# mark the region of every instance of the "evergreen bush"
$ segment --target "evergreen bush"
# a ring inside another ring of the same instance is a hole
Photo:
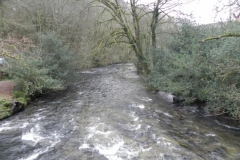
[[[235,31],[240,31],[239,26],[233,23],[227,24],[224,26],[213,25],[203,26],[197,26],[185,21],[180,25],[179,33],[171,43],[171,47],[158,49],[150,52],[155,55],[154,56],[155,61],[153,70],[148,79],[151,86],[160,90],[173,93],[177,96],[183,97],[186,99],[185,103],[191,103],[197,100],[208,101],[210,110],[215,114],[228,114],[236,119],[240,119],[240,63],[239,59],[240,53],[240,45],[237,38],[230,38],[222,39],[201,43],[200,41],[210,35],[219,35],[223,30],[227,30],[229,26],[233,27]]]
[[[52,33],[45,35],[39,35],[39,40],[41,45],[35,49],[31,52],[23,52],[19,54],[14,58],[7,58],[8,64],[5,68],[5,72],[9,75],[9,77],[13,79],[17,82],[17,86],[20,91],[24,91],[26,95],[33,95],[36,93],[44,93],[48,91],[52,91],[64,89],[68,84],[74,80],[75,75],[77,67],[76,63],[76,59],[72,53],[70,52],[68,47],[63,45],[61,41],[57,36]]]

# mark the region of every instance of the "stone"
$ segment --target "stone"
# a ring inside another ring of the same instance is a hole
[[[25,107],[23,106],[25,105],[20,102],[16,101],[17,102],[12,102],[12,114],[14,114],[18,113],[22,111],[24,111]]]
[[[183,98],[174,96],[173,99],[173,104],[179,104],[184,102],[186,100]]]

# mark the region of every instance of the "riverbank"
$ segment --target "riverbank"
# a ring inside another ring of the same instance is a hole
[[[14,99],[13,97],[15,84],[13,81],[9,80],[3,80],[5,81],[0,81],[0,120],[7,118],[13,115],[14,114],[24,110],[24,103]]]
[[[8,80],[4,81],[0,81],[0,120],[5,118],[11,116],[11,109],[8,107],[10,103],[12,100],[12,96],[15,84],[11,81]]]

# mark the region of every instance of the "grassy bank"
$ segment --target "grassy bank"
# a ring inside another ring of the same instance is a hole
[[[8,117],[12,115],[12,111],[10,105],[11,105],[11,101],[7,99],[3,99],[1,100],[0,101],[0,120],[1,120]]]
[[[11,81],[0,81],[0,116],[0,120],[4,119],[11,116],[16,113],[23,110],[25,108],[19,108],[19,106],[17,105],[21,104],[21,107],[25,107],[30,100],[30,98],[23,93],[25,92],[18,91],[14,91],[14,88],[15,84]]]

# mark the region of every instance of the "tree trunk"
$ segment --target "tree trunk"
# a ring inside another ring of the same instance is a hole
[[[111,14],[115,22],[119,24],[122,27],[118,28],[123,31],[122,36],[128,39],[128,42],[132,48],[137,58],[136,66],[138,70],[138,72],[144,75],[144,76],[149,75],[150,71],[147,59],[143,50],[143,46],[141,38],[141,33],[139,21],[140,21],[139,14],[137,11],[137,6],[136,4],[137,0],[130,0],[131,10],[131,11],[129,15],[127,13],[128,11],[123,9],[120,4],[118,0],[116,0],[113,2],[110,0],[96,0],[99,2],[103,4],[108,12]],[[128,18],[130,14],[132,19],[132,22],[129,22]]]
[[[152,48],[155,49],[157,48],[156,32],[156,30],[158,23],[159,16],[160,12],[159,14],[159,9],[160,1],[162,0],[157,0],[157,2],[158,3],[154,4],[153,14],[152,15],[151,28],[151,32],[152,36],[151,34],[152,42]]]

